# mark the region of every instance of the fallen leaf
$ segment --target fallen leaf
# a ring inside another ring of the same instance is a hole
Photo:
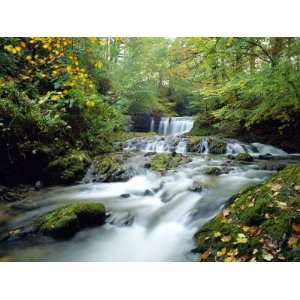
[[[221,241],[225,242],[229,242],[231,240],[231,236],[227,235],[228,236],[223,236],[221,239]]]
[[[295,185],[297,186],[294,186],[294,190],[299,193],[300,193],[300,186],[299,185]]]
[[[238,249],[231,249],[227,252],[227,256],[234,256],[238,255]]]
[[[250,229],[250,227],[248,226],[243,226],[242,229],[244,232],[248,232]]]
[[[283,210],[286,210],[287,208],[287,203],[286,202],[276,201],[276,203],[277,207],[278,207]]]
[[[249,261],[252,262],[256,262],[256,257],[254,257]]]
[[[201,254],[200,260],[202,261],[206,261],[210,255],[211,253],[211,252],[209,249],[207,250]]]
[[[221,233],[219,232],[214,232],[213,236],[216,238],[221,236]]]
[[[273,256],[273,255],[269,253],[264,251],[262,254],[263,259],[267,261],[272,261],[274,257]]]
[[[257,252],[258,254],[258,250],[256,249],[254,249],[252,253],[254,256]]]
[[[293,224],[292,227],[294,232],[297,232],[295,233],[300,234],[300,224]]]
[[[249,230],[249,235],[254,237],[255,236],[261,235],[260,234],[262,230],[258,227],[251,227]]]
[[[237,261],[235,257],[231,256],[227,257],[224,259],[224,262],[236,262]]]
[[[288,241],[288,247],[291,248],[295,248],[297,246],[299,239],[299,237],[295,236],[291,236]]]
[[[271,186],[271,190],[275,192],[277,192],[281,190],[282,189],[282,185],[280,184],[274,184],[272,185]]]
[[[221,250],[217,252],[217,256],[220,257],[224,256],[226,253],[227,249],[226,248],[222,248]]]
[[[223,216],[226,217],[230,214],[230,209],[224,209],[223,212]]]
[[[246,236],[242,233],[239,233],[237,238],[235,244],[243,244],[248,242],[248,240]]]

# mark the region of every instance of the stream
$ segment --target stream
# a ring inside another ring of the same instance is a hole
[[[8,230],[24,226],[30,226],[35,219],[46,212],[70,202],[82,201],[103,202],[110,213],[107,223],[101,227],[83,230],[70,240],[64,241],[55,241],[49,238],[35,240],[25,239],[0,245],[2,254],[14,261],[196,261],[198,257],[190,251],[194,248],[193,236],[200,227],[220,212],[230,197],[246,187],[257,184],[270,176],[274,171],[264,170],[261,166],[262,161],[258,159],[251,163],[228,162],[226,155],[211,155],[205,147],[201,153],[190,154],[192,161],[164,174],[145,169],[144,165],[149,159],[147,152],[171,152],[170,140],[180,138],[180,134],[188,131],[192,128],[191,119],[187,119],[169,122],[163,119],[159,131],[164,133],[165,137],[159,136],[146,140],[137,147],[137,143],[128,143],[123,151],[128,151],[130,156],[126,163],[135,171],[134,176],[126,182],[98,183],[79,184],[67,187],[48,188],[34,195],[30,200],[36,206],[15,217],[7,226]],[[290,155],[279,149],[268,145],[256,144],[256,151],[253,155],[270,153],[275,156],[281,156],[275,161],[286,160],[293,160],[296,156]],[[253,145],[246,145],[233,140],[227,143],[227,154],[233,154],[253,151]],[[207,175],[205,171],[211,167],[228,167],[228,172],[219,176]],[[183,137],[176,145],[177,152],[186,154],[185,141]],[[201,191],[192,191],[193,182],[198,182],[203,187]]]

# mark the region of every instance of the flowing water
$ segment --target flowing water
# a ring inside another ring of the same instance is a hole
[[[149,156],[144,152],[170,152],[174,147],[181,153],[186,153],[186,140],[174,137],[175,142],[164,137],[156,137],[151,140],[144,141],[142,146],[134,148],[132,144],[128,143],[125,149],[131,153],[127,163],[135,172],[133,177],[126,182],[80,184],[69,187],[48,189],[36,195],[31,201],[35,204],[35,208],[21,214],[8,224],[8,229],[29,226],[39,216],[52,209],[70,202],[81,201],[91,201],[104,203],[110,213],[107,223],[101,227],[83,230],[70,240],[57,242],[51,239],[33,240],[27,239],[2,245],[2,255],[8,256],[10,260],[25,261],[193,261],[198,258],[190,252],[195,246],[193,242],[193,235],[202,225],[214,217],[224,206],[230,197],[245,187],[259,183],[271,175],[271,171],[262,170],[257,162],[246,164],[233,163],[229,162],[225,155],[214,156],[209,154],[208,146],[204,144],[202,153],[191,155],[193,161],[163,175],[144,168],[144,164],[149,161]],[[282,150],[261,144],[253,145],[240,144],[235,140],[227,143],[227,153],[233,153],[247,151],[257,154],[272,151],[282,155],[288,155]],[[228,173],[217,176],[204,175],[208,167],[230,167]],[[203,188],[201,192],[194,192],[191,188],[194,182],[198,182]],[[162,126],[165,134],[171,133],[175,136],[178,132],[173,129],[166,129]],[[176,125],[177,130],[181,132],[188,129],[182,125]]]
[[[176,135],[180,135],[188,132],[192,129],[194,122],[193,118],[191,117],[163,117],[159,120],[158,129],[158,134],[161,135],[165,135],[163,136],[169,135],[173,136]],[[155,126],[155,122],[153,118],[152,118],[151,122],[150,131],[154,131]]]

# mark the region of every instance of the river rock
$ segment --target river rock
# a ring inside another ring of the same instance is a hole
[[[196,192],[200,193],[203,189],[202,184],[200,182],[194,181],[192,185],[189,189],[190,191],[195,192]]]
[[[65,239],[69,238],[73,236],[79,231],[84,228],[102,225],[105,223],[106,217],[106,213],[105,206],[100,203],[77,203],[66,205],[42,216],[37,222],[37,231],[45,235],[48,235],[56,239]]]
[[[129,198],[130,196],[130,194],[128,193],[123,193],[125,194],[121,194],[120,197],[125,198]]]
[[[236,160],[246,162],[252,162],[254,159],[250,154],[246,153],[239,153],[235,158]]]
[[[150,196],[154,195],[154,192],[149,189],[146,189],[144,193],[144,196]]]
[[[209,167],[211,168],[207,168],[204,172],[205,175],[209,175],[218,176],[222,174],[222,172],[221,168],[217,167]]]
[[[267,154],[259,155],[258,158],[264,160],[272,160],[274,158],[272,154],[268,153]]]

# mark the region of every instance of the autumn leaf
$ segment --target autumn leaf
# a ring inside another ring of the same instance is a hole
[[[300,234],[300,224],[293,224],[292,227],[294,232],[298,234]]]
[[[295,185],[297,186],[294,186],[294,190],[298,193],[300,193],[300,186],[299,185]]]
[[[228,236],[223,236],[221,239],[221,241],[225,242],[229,242],[231,240],[231,236],[227,235]]]
[[[244,244],[248,242],[248,240],[246,236],[242,233],[239,233],[236,240],[235,244]]]
[[[226,253],[227,249],[225,248],[223,248],[219,251],[217,251],[217,256],[220,257],[224,256]]]
[[[286,202],[276,201],[276,203],[277,207],[283,210],[287,210],[287,203]]]
[[[223,216],[226,217],[230,214],[230,209],[224,209],[223,212]]]
[[[219,232],[214,232],[213,236],[216,238],[221,236],[221,233]]]
[[[282,189],[282,185],[280,184],[273,184],[269,185],[272,191],[277,192],[281,190]]]
[[[274,257],[273,255],[265,251],[263,251],[262,256],[264,260],[268,261],[272,261]]]
[[[206,261],[210,255],[211,253],[211,252],[209,249],[207,250],[201,254],[200,259],[202,261]]]
[[[297,236],[291,236],[288,241],[288,247],[291,248],[295,248],[297,246],[299,239],[299,237]]]

